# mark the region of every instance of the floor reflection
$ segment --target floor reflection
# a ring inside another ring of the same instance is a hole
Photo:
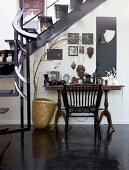
[[[107,133],[107,126],[105,125],[101,126],[100,131],[100,136],[94,136],[94,126],[90,125],[74,125],[69,131],[69,135],[66,141],[64,131],[64,126],[58,126],[58,131],[54,132],[50,130],[52,128],[48,127],[47,129],[38,130],[34,126],[31,131],[24,133],[24,140],[21,141],[20,134],[16,134],[1,136],[1,142],[4,143],[10,139],[11,143],[4,155],[4,158],[1,166],[2,170],[63,170],[73,170],[71,169],[78,170],[128,170],[129,166],[129,151],[128,147],[129,135],[129,126],[119,125],[115,126],[116,131],[114,132]]]
[[[60,138],[59,131],[58,133],[57,138],[59,145],[58,144],[60,151],[63,145],[62,150],[65,148],[64,152],[59,152],[61,153],[47,160],[46,169],[53,170],[53,167],[56,167],[56,170],[74,169],[79,170],[93,170],[91,169],[100,170],[118,170],[120,169],[120,165],[118,160],[117,159],[117,155],[115,158],[115,154],[111,155],[109,151],[108,152],[108,148],[112,140],[113,132],[107,133],[108,132],[104,133],[101,134],[101,139],[100,137],[96,138],[97,137],[92,136],[88,141],[88,143],[86,138],[81,140],[81,138],[81,134],[80,137],[76,134],[77,136],[76,137],[73,135],[69,136],[66,140],[64,137],[64,140]],[[80,138],[79,141],[77,138]],[[97,141],[93,141],[96,140],[97,139]],[[74,133],[73,131],[72,134]]]
[[[57,151],[57,147],[56,149],[55,143],[52,136],[51,132],[47,129],[46,128],[44,129],[34,129],[33,132],[32,136],[33,150],[34,157],[38,158],[43,157],[47,157],[56,153]]]

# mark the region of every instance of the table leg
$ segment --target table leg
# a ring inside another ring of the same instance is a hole
[[[58,119],[60,116],[64,116],[63,117],[65,121],[65,114],[61,109],[61,90],[57,90],[58,94],[57,108],[57,109],[55,117],[55,122],[51,129],[52,130],[56,130],[58,121]]]
[[[104,111],[101,112],[100,115],[99,123],[101,123],[101,121],[103,117],[103,116],[107,117],[107,121],[109,125],[110,126],[108,127],[113,129],[114,132],[115,130],[112,123],[111,113],[108,111],[108,90],[106,90],[104,91],[105,95],[104,108],[105,106]]]

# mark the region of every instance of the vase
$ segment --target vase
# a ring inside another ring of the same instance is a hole
[[[33,150],[33,154],[34,158],[40,159],[41,157],[41,160],[44,156],[46,157],[51,156],[53,154],[57,153],[57,148],[55,143],[53,139],[53,136],[51,132],[52,131],[48,131],[50,130],[46,128],[44,129],[34,129],[33,131],[32,138]]]
[[[49,83],[49,78],[48,74],[44,74],[44,86],[47,86]]]
[[[33,99],[32,108],[32,121],[35,126],[39,129],[42,129],[48,126],[50,122],[56,107],[56,102],[53,101],[45,98],[38,98],[34,100]]]
[[[94,53],[94,51],[93,47],[88,47],[87,49],[87,53],[89,58],[93,58],[92,57]]]

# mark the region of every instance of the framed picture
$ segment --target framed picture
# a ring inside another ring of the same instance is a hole
[[[59,71],[47,71],[46,73],[48,74],[49,80],[49,81],[53,81],[54,80],[59,81],[60,73]]]
[[[79,33],[68,33],[68,44],[79,44]]]
[[[68,49],[68,55],[71,56],[78,56],[78,46],[69,46]]]
[[[63,50],[61,49],[47,49],[47,60],[62,60],[63,52]]]
[[[84,54],[84,46],[79,46],[79,52],[80,54]]]
[[[93,33],[82,33],[82,44],[93,44]]]

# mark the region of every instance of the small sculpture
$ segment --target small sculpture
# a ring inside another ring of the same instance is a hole
[[[87,73],[86,73],[83,78],[83,79],[85,83],[90,84],[91,82],[91,75]]]
[[[113,68],[113,77],[116,78],[117,78],[117,72],[113,66],[112,70]]]
[[[44,74],[44,86],[47,86],[49,83],[49,78],[48,74]]]
[[[85,67],[82,65],[78,65],[77,69],[76,70],[78,74],[78,76],[82,79],[85,73]]]
[[[76,84],[77,82],[77,81],[76,77],[73,76],[71,80],[72,85],[73,84]]]
[[[87,53],[89,57],[90,59],[94,53],[94,51],[93,47],[88,47],[87,49]]]

